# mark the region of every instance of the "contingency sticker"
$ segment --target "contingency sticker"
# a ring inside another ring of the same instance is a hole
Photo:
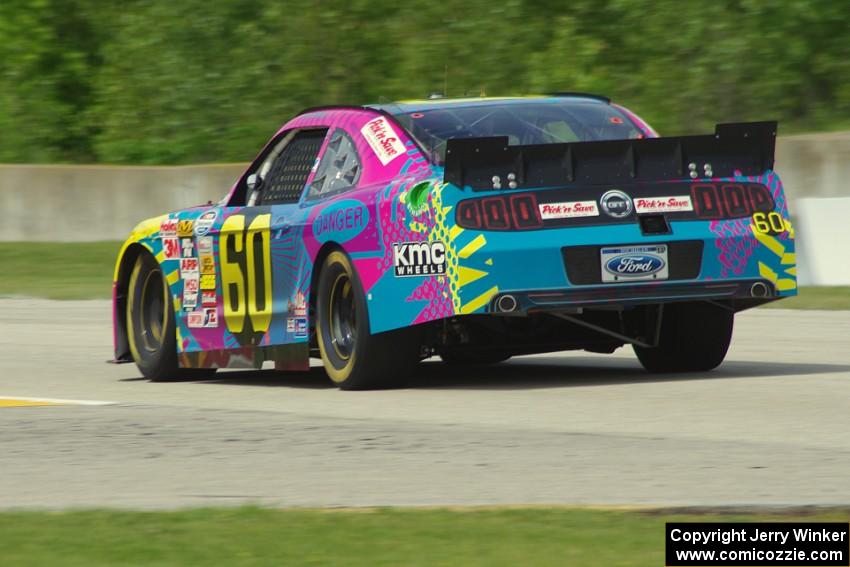
[[[368,122],[360,131],[373,150],[383,165],[386,165],[397,157],[405,153],[405,148],[401,141],[389,122],[385,117],[379,117]]]
[[[693,208],[690,196],[686,195],[680,196],[659,197],[649,198],[634,198],[635,209],[637,213],[654,213],[675,212],[692,211]]]
[[[538,205],[542,220],[583,217],[599,216],[599,210],[594,199],[589,201],[561,202],[541,204]]]

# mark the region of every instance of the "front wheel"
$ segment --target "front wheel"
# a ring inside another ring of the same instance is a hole
[[[137,258],[129,280],[126,319],[128,341],[133,359],[143,376],[153,381],[162,381],[178,379],[201,379],[210,377],[215,373],[215,369],[181,369],[178,364],[175,326],[175,315],[170,293],[160,265],[150,254],[143,253]]]
[[[419,361],[419,344],[416,327],[371,335],[365,293],[348,256],[340,251],[332,251],[321,266],[316,297],[316,335],[324,367],[331,380],[343,390],[352,390],[391,386],[401,382],[409,369]]]
[[[734,318],[733,312],[709,303],[677,303],[664,306],[658,346],[651,348],[632,346],[639,360],[646,370],[659,373],[674,372],[692,372],[712,370],[721,364],[725,357],[732,338]]]

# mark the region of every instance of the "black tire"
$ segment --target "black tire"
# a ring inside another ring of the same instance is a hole
[[[370,332],[367,303],[361,283],[348,256],[337,250],[330,253],[323,262],[319,276],[316,298],[316,336],[325,370],[331,380],[342,390],[353,390],[389,387],[403,383],[410,370],[419,360],[420,348],[417,327],[376,334]]]
[[[712,370],[723,362],[731,341],[735,313],[707,302],[670,304],[664,307],[659,343],[657,347],[649,348],[633,346],[635,353],[646,371],[657,373],[682,372],[695,372]]]
[[[128,341],[133,359],[143,376],[153,381],[163,381],[189,378],[194,379],[208,378],[215,373],[215,369],[181,369],[178,364],[175,325],[175,317],[171,295],[160,266],[150,254],[142,253],[137,259],[129,279],[126,317]]]
[[[511,353],[499,350],[452,350],[439,353],[444,363],[454,366],[487,365],[500,363],[506,361],[512,357]]]

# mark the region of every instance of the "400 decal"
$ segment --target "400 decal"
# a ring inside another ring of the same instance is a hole
[[[220,250],[223,310],[226,327],[242,345],[256,345],[269,329],[273,315],[272,298],[272,276],[270,242],[270,232],[271,214],[247,215],[237,214],[226,218],[221,227],[220,240]]]

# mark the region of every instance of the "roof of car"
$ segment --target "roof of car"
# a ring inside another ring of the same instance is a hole
[[[593,104],[610,104],[610,99],[597,95],[582,93],[555,93],[550,95],[542,95],[518,97],[484,97],[444,98],[440,97],[418,100],[409,100],[366,105],[367,107],[395,114],[403,114],[427,111],[442,108],[481,106],[492,104],[526,104],[532,101],[537,102],[558,102],[568,99],[578,102]]]

